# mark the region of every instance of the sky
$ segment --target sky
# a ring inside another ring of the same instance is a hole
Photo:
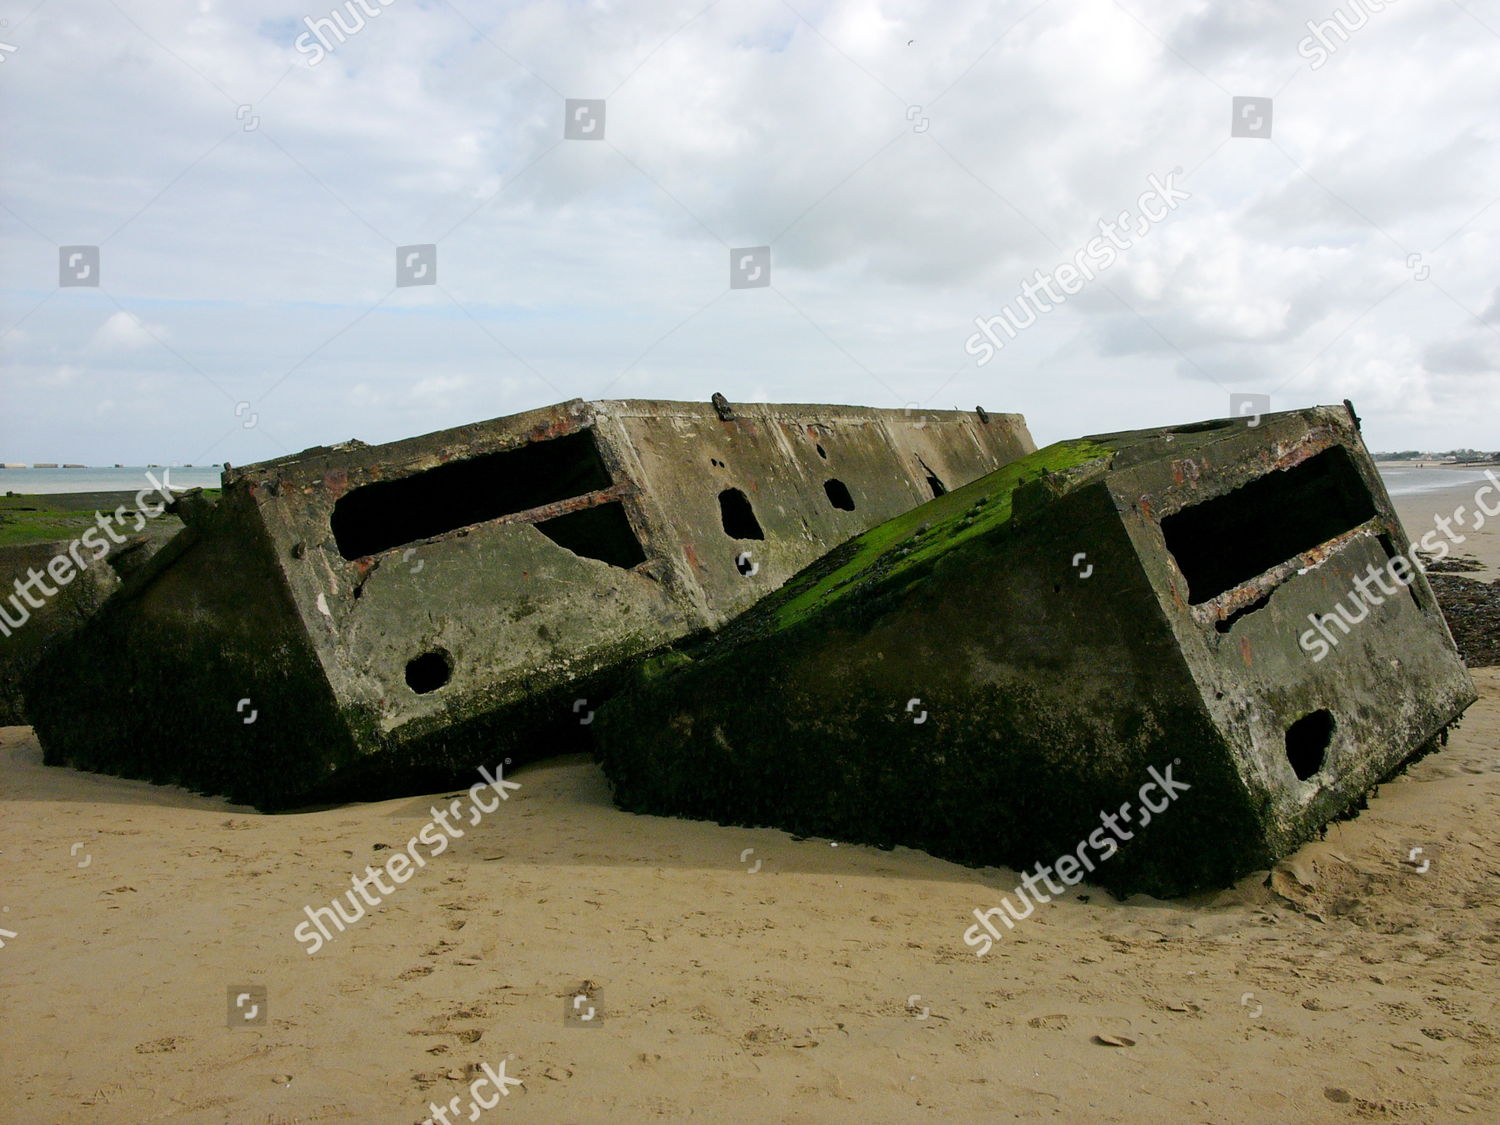
[[[566,2],[331,1],[0,0],[0,462],[244,464],[351,438],[377,443],[581,397],[813,402],[1024,413],[1037,442],[1205,419],[1269,409],[1354,400],[1371,449],[1500,449],[1500,0],[1366,0],[1238,4],[1173,0]]]

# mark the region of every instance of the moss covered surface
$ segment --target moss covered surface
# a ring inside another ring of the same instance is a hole
[[[840,604],[869,601],[886,592],[908,588],[925,579],[935,565],[963,545],[1007,527],[1015,516],[1015,495],[1024,487],[1057,475],[1056,493],[1065,493],[1071,485],[1086,479],[1089,467],[1106,465],[1112,450],[1091,440],[1057,442],[882,524],[832,550],[713,634],[695,634],[665,654],[656,654],[636,666],[631,683],[640,684],[664,679],[700,659],[724,657],[738,646],[799,628]]]
[[[112,514],[123,504],[128,518],[134,507],[134,493],[90,493],[86,494],[0,496],[0,546],[74,540],[96,525],[96,514]],[[166,537],[182,527],[181,521],[173,515],[164,514],[146,522],[153,535]],[[219,490],[203,490],[206,498],[217,499]],[[75,500],[84,502],[82,508]]]
[[[1054,473],[1062,473],[1109,456],[1113,450],[1090,441],[1071,441],[1053,444],[893,519],[848,542],[802,572],[756,608],[778,628],[787,627],[832,606],[871,583],[907,584],[924,576],[938,559],[966,542],[1005,526],[1014,516],[1014,494],[1023,485]]]
[[[4,546],[75,539],[95,523],[93,513],[83,513],[56,508],[49,503],[47,497],[23,496],[0,497],[0,546]]]
[[[599,755],[621,807],[888,846],[906,845],[967,864],[1021,867],[1074,852],[1100,821],[1170,763],[1193,790],[1089,878],[1115,890],[1175,894],[1230,880],[1266,861],[1256,811],[1199,694],[1099,475],[1110,450],[1083,441],[1047,449],[856,538],[809,568],[703,644],[646,662],[595,721]],[[1101,572],[1086,584],[1075,579],[1067,563],[1082,534]]]

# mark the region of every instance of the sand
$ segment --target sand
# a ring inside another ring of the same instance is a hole
[[[837,1123],[1050,1121],[1144,1123],[1500,1121],[1500,669],[1478,669],[1479,701],[1446,748],[1380,789],[1368,808],[1278,866],[1222,891],[1169,902],[1139,896],[1125,902],[1085,885],[1037,912],[981,959],[962,943],[963,929],[1018,882],[1013,870],[963,868],[919,853],[627,814],[612,808],[600,769],[585,758],[553,759],[511,775],[522,787],[315,955],[293,936],[293,928],[420,830],[447,794],[273,817],[169,788],[45,766],[29,728],[0,729],[0,1008],[7,1032],[0,1053],[0,1123],[418,1123],[454,1095],[469,1120],[468,1076],[482,1064],[521,1082],[476,1120],[557,1125],[655,1121]],[[229,988],[264,988],[264,1024],[230,1026]],[[1421,496],[1424,525],[1450,498]]]
[[[427,822],[431,801],[415,799],[272,817],[168,788],[45,767],[28,728],[0,731],[0,848],[5,860],[0,987],[8,1036],[0,1068],[3,1122],[414,1123],[466,1086],[467,1067],[484,1062],[523,1082],[481,1118],[562,1125],[610,1121],[861,1122],[1044,1120],[1118,1122],[1495,1121],[1500,1105],[1500,668],[1475,673],[1483,695],[1447,749],[1381,789],[1369,809],[1278,867],[1222,892],[1168,903],[1141,897],[1122,903],[1088,888],[1037,913],[982,959],[960,942],[970,914],[1015,884],[1014,871],[965,869],[923,855],[617,812],[596,765],[580,758],[553,760],[513,775],[523,788],[314,956],[291,935],[305,905],[322,905]],[[227,1027],[229,986],[265,987],[267,1026]],[[597,1026],[565,1025],[567,998],[588,980]]]
[[[1461,506],[1465,510],[1460,522],[1449,523],[1455,535],[1462,537],[1463,541],[1449,543],[1454,556],[1470,556],[1483,565],[1483,569],[1471,573],[1471,577],[1487,581],[1500,580],[1500,517],[1485,518],[1476,531],[1474,525],[1482,514],[1476,509],[1475,494],[1486,482],[1456,484],[1419,493],[1391,496],[1392,504],[1413,542],[1419,542],[1426,533],[1436,531],[1439,540],[1447,540],[1434,520],[1438,515],[1452,521]],[[1481,499],[1484,505],[1493,508],[1500,500],[1490,491]],[[1435,468],[1431,472],[1441,474],[1445,469]]]

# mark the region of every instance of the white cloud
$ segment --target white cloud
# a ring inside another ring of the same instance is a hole
[[[1500,162],[1491,110],[1500,94],[1500,41],[1455,5],[1392,5],[1314,72],[1295,50],[1309,20],[1329,17],[1330,0],[1245,6],[1182,0],[1019,2],[834,0],[782,2],[528,3],[453,6],[398,0],[314,68],[292,47],[309,9],[135,0],[131,23],[109,6],[44,5],[8,33],[20,46],[1,73],[8,102],[29,107],[4,119],[9,175],[0,213],[0,331],[25,321],[5,338],[7,447],[24,460],[29,443],[111,461],[205,460],[208,446],[237,463],[356,435],[375,442],[575,396],[646,396],[983,405],[1026,413],[1039,440],[1223,414],[1229,389],[1272,392],[1279,406],[1355,397],[1373,444],[1500,446],[1496,391]],[[1177,166],[1193,197],[1088,287],[980,369],[962,351],[975,317],[995,313],[1033,272],[1063,262],[1159,175]],[[103,289],[55,289],[57,244],[100,245]],[[773,289],[726,292],[730,246],[772,244]],[[1231,94],[1276,97],[1272,141],[1228,138]],[[606,142],[562,141],[564,97],[607,98]],[[438,287],[394,288],[395,246],[438,242]],[[75,400],[120,401],[122,386],[174,405],[90,420]],[[261,424],[246,432],[231,411],[250,400]]]
[[[168,331],[163,325],[152,325],[125,311],[116,311],[105,319],[95,332],[92,339],[94,348],[105,351],[134,350],[161,343],[168,338]]]

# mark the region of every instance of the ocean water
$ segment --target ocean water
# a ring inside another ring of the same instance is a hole
[[[162,468],[128,467],[124,468],[40,469],[0,469],[0,493],[37,494],[89,492],[134,492],[147,486],[145,474],[149,471],[161,478]],[[1484,470],[1398,467],[1380,469],[1391,496],[1409,495],[1467,485],[1477,485],[1487,479]],[[170,481],[174,486],[219,488],[221,466],[201,466],[192,468],[170,467]]]
[[[0,493],[41,494],[95,492],[135,492],[150,486],[146,474],[151,471],[161,481],[164,470],[170,472],[169,482],[173,487],[189,488],[196,487],[219,488],[221,466],[203,466],[191,468],[174,467],[148,469],[143,467],[58,469],[0,469]]]
[[[1389,493],[1392,497],[1438,491],[1459,486],[1476,486],[1487,480],[1484,469],[1436,468],[1394,468],[1382,467],[1380,471]],[[1500,471],[1490,470],[1499,478]]]

